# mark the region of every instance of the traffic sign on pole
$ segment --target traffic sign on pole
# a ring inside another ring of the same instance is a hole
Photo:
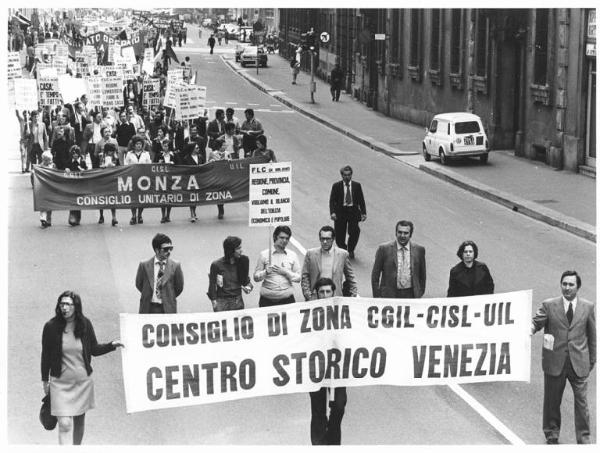
[[[329,42],[330,36],[327,32],[322,32],[320,35],[320,39],[322,43],[326,43]]]

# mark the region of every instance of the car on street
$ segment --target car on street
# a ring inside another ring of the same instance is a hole
[[[237,43],[235,46],[235,61],[238,62],[240,61],[241,55],[241,54],[246,47],[250,46],[250,44],[248,43]]]
[[[454,112],[435,115],[426,131],[425,137],[422,143],[423,156],[426,161],[430,161],[432,156],[438,156],[442,165],[446,165],[449,159],[465,157],[479,157],[482,163],[487,163],[489,154],[489,142],[480,117],[474,114],[465,112]]]
[[[240,57],[240,63],[243,68],[247,65],[258,65],[262,67],[267,67],[267,60],[268,62],[267,54],[263,46],[247,46],[243,48]]]
[[[228,39],[233,40],[239,39],[238,38],[239,30],[239,26],[236,24],[229,23],[227,24],[223,24],[219,27],[219,31],[223,31],[223,35],[227,30],[228,35]]]

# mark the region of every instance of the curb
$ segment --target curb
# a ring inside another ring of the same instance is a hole
[[[244,72],[229,60],[223,60],[229,67],[255,87],[276,99],[285,105],[326,126],[376,151],[381,152],[391,157],[402,155],[415,155],[420,153],[413,151],[403,151],[392,147],[371,137],[349,128],[319,113],[308,111],[290,98],[284,95],[278,94],[281,90],[275,90]]]
[[[475,194],[529,217],[569,232],[580,237],[595,243],[596,241],[596,231],[595,227],[572,217],[564,215],[535,203],[491,187],[468,178],[437,169],[422,164],[417,167],[426,173],[453,184]]]
[[[593,226],[569,216],[562,214],[511,194],[496,189],[468,178],[430,167],[423,164],[414,166],[397,159],[401,162],[466,190],[479,196],[504,206],[516,212],[558,228],[595,243],[596,239],[596,228]],[[222,60],[235,72],[246,80],[252,85],[289,107],[322,124],[376,151],[381,152],[391,157],[421,154],[418,152],[397,150],[386,144],[375,140],[371,137],[351,129],[319,113],[308,111],[287,96],[280,94],[280,90],[275,90],[258,80],[241,71],[235,64],[228,60]]]

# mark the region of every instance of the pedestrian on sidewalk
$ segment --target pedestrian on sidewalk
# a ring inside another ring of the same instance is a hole
[[[542,356],[542,364],[544,378],[543,430],[547,444],[558,444],[561,425],[560,405],[567,379],[571,385],[574,397],[574,409],[576,440],[578,444],[590,444],[590,421],[587,397],[587,384],[596,360],[596,339],[595,304],[578,296],[578,292],[581,287],[581,279],[576,271],[568,270],[563,273],[560,280],[562,296],[548,299],[542,302],[532,320],[531,335],[535,334],[538,330],[544,329]]]
[[[293,283],[299,283],[301,279],[301,270],[297,255],[293,250],[286,249],[292,234],[290,227],[285,225],[278,225],[273,232],[273,251],[269,248],[262,251],[259,256],[253,277],[255,282],[263,282],[260,291],[259,307],[267,307],[292,303],[295,302],[293,287]]]
[[[332,97],[332,101],[339,101],[340,94],[344,77],[343,72],[338,61],[331,72],[330,79],[330,83],[331,87],[330,90]]]
[[[170,258],[173,247],[171,239],[165,234],[157,233],[152,240],[152,245],[155,255],[151,258],[139,263],[135,281],[136,287],[141,294],[139,308],[139,314],[154,314],[177,313],[177,297],[182,293],[184,286],[184,278],[181,266],[179,262]]]
[[[51,415],[58,417],[58,442],[62,445],[80,445],[84,436],[86,412],[95,407],[94,384],[91,376],[92,372],[91,361],[92,356],[99,356],[113,351],[118,347],[124,347],[118,339],[105,344],[98,343],[92,323],[83,315],[81,297],[72,291],[64,291],[59,295],[54,311],[55,315],[44,326],[42,336],[41,375],[44,393],[51,396]]]
[[[292,75],[292,84],[297,84],[297,77],[300,71],[300,62],[296,59],[296,55],[294,55],[291,60],[290,64]]]
[[[353,170],[348,164],[340,169],[342,180],[333,184],[331,189],[329,201],[330,216],[333,221],[336,235],[336,243],[338,247],[347,250],[351,259],[355,257],[354,253],[360,234],[359,222],[365,222],[367,217],[366,207],[361,184],[352,180]],[[348,240],[346,245],[346,233],[348,233]]]
[[[253,288],[249,275],[249,258],[242,253],[242,241],[239,237],[233,236],[228,236],[223,242],[224,256],[212,262],[210,267],[209,280],[209,286],[207,294],[211,302],[212,306],[214,312],[244,309],[244,304],[242,296],[242,291],[248,295]]]
[[[213,34],[212,33],[208,40],[208,44],[210,47],[210,54],[213,54],[215,43],[215,39]]]

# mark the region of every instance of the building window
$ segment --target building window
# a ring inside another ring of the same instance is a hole
[[[421,38],[421,21],[422,11],[413,9],[410,12],[410,50],[408,70],[410,77],[416,81],[421,81],[421,49],[422,45]]]
[[[431,82],[437,85],[441,85],[442,81],[441,72],[441,59],[442,43],[441,39],[443,34],[442,29],[442,22],[441,18],[442,14],[440,9],[435,9],[431,11],[431,24],[430,47],[430,69],[429,71]]]
[[[548,30],[549,10],[545,9],[537,9],[535,15],[535,32],[534,55],[534,84],[543,86],[547,85],[548,63]]]

